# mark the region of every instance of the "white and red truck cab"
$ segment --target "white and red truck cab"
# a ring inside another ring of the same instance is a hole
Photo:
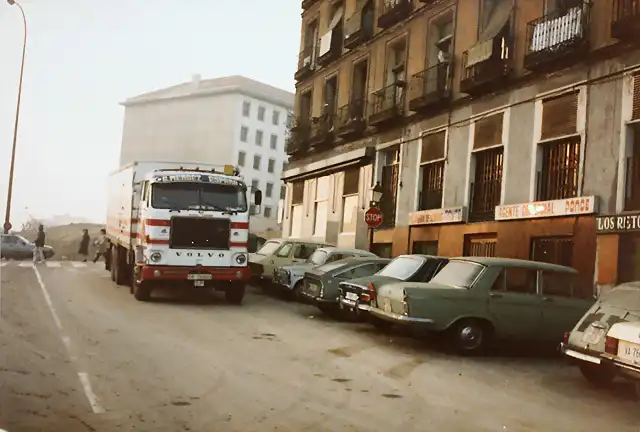
[[[176,288],[209,287],[224,291],[229,302],[241,303],[250,274],[248,267],[248,244],[250,207],[246,184],[235,167],[228,165],[222,167],[200,164],[153,162],[139,162],[121,169],[111,176],[107,233],[111,245],[108,266],[114,281],[119,284],[130,283],[132,292],[137,300],[146,301],[154,288],[165,287]],[[260,206],[262,198],[261,191],[253,191],[254,205]]]

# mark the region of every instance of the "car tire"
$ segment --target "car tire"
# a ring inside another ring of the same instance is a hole
[[[608,384],[612,381],[615,376],[615,370],[612,368],[600,365],[590,363],[582,362],[580,364],[580,370],[584,377],[591,383],[598,386],[604,386]]]
[[[228,303],[236,305],[242,304],[246,289],[245,285],[236,285],[229,288],[225,291],[225,297]]]
[[[459,354],[464,355],[471,355],[483,352],[487,347],[491,337],[492,329],[490,325],[480,320],[467,319],[458,322],[451,327],[449,340],[453,349]]]
[[[303,281],[301,280],[297,282],[296,283],[292,290],[286,292],[286,299],[290,301],[301,301],[301,294],[303,286]]]

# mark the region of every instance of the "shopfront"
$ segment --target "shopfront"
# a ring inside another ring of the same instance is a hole
[[[610,215],[601,215],[596,218],[597,250],[597,282],[600,287],[605,288],[624,282],[640,280],[640,211]]]

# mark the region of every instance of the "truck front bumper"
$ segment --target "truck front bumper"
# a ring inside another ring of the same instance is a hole
[[[203,281],[208,285],[213,282],[220,282],[245,283],[250,280],[251,273],[248,267],[233,267],[171,266],[148,266],[146,265],[141,267],[140,274],[142,281],[159,281],[172,282],[185,281],[194,282],[199,281]],[[201,284],[194,284],[198,286]]]

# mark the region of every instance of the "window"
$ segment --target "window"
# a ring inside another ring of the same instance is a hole
[[[291,251],[293,248],[293,244],[291,243],[286,243],[278,252],[276,256],[279,257],[287,257],[290,255]]]
[[[272,208],[268,206],[265,206],[264,209],[264,217],[267,218],[271,218],[272,216]]]
[[[292,184],[291,213],[291,237],[298,238],[302,236],[302,227],[304,215],[304,210],[303,206],[305,183],[304,181],[299,181]]]
[[[276,252],[276,250],[280,249],[281,243],[276,241],[267,241],[256,253],[257,255],[261,255],[266,256],[271,255]]]
[[[578,297],[579,293],[577,286],[578,279],[576,274],[567,272],[562,272],[547,270],[543,270],[541,273],[542,291],[543,295],[571,298],[575,296]]]
[[[265,193],[267,198],[271,198],[273,193],[273,183],[267,182],[266,187],[266,193]]]
[[[243,142],[247,142],[248,140],[248,134],[249,130],[248,127],[244,126],[241,127],[240,136],[240,140]]]
[[[238,154],[238,162],[237,162],[239,166],[244,167],[246,158],[246,154],[244,151],[240,151]]]
[[[437,256],[438,246],[438,241],[413,241],[412,254],[419,254]]]
[[[256,131],[255,140],[255,144],[258,146],[262,146],[263,138],[263,132],[262,130],[258,130]]]
[[[282,185],[281,187],[280,194],[280,199],[286,199],[286,185]]]
[[[420,164],[421,187],[419,203],[419,210],[426,210],[442,208],[445,155],[445,145],[446,131],[442,131],[437,133],[422,136]]]
[[[277,149],[277,145],[278,137],[276,134],[271,134],[270,141],[270,148],[274,150]]]
[[[455,261],[450,261],[433,277],[432,282],[461,288],[470,288],[475,280],[485,267],[479,264],[468,261]]]
[[[358,167],[344,172],[343,194],[342,203],[343,207],[342,222],[342,232],[349,233],[355,233],[357,225],[359,194],[358,196],[360,170]]]
[[[508,267],[503,269],[492,286],[492,291],[497,291],[501,292],[537,295],[537,276],[538,270],[536,269],[513,267]]]
[[[493,220],[495,217],[495,207],[500,205],[503,162],[503,147],[497,147],[492,149],[476,152],[473,155],[475,166],[473,181],[471,185],[470,208],[469,216],[471,220],[475,222]]]
[[[253,169],[258,170],[260,170],[261,160],[261,156],[259,155],[254,155],[253,164]]]
[[[275,160],[270,158],[268,162],[268,172],[270,173],[274,173],[275,169]]]
[[[327,262],[335,261],[335,259],[331,260],[329,255],[327,251],[321,250],[316,250],[308,257],[307,262],[315,264],[317,266],[321,265]]]
[[[280,112],[276,110],[274,110],[272,114],[272,124],[277,126],[279,123]]]
[[[329,196],[331,195],[330,190],[330,180],[329,176],[316,178],[316,192],[314,208],[314,225],[313,236],[320,236],[324,237],[326,233],[328,210],[329,209],[328,204]]]
[[[260,121],[264,121],[265,115],[265,107],[261,106],[259,106],[258,109],[258,120]]]
[[[374,243],[371,248],[371,251],[376,255],[382,258],[391,258],[392,256],[392,243]]]
[[[423,261],[422,259],[407,257],[399,257],[390,262],[383,270],[379,272],[379,276],[385,276],[395,278],[401,280],[407,280],[412,276],[422,267]]]
[[[243,104],[242,112],[244,117],[249,117],[250,115],[250,109],[251,105],[250,102],[246,101],[244,101]]]
[[[252,191],[259,190],[259,179],[253,179],[251,183]]]
[[[312,244],[299,244],[296,248],[294,252],[294,258],[303,259],[308,259],[316,250],[319,246],[320,245]]]
[[[286,123],[286,127],[289,129],[291,128],[293,120],[293,116],[292,113],[287,113]]]
[[[578,180],[579,176],[580,150],[580,137],[578,136],[566,139],[543,144],[539,146],[542,152],[542,168],[537,175],[537,192],[536,200],[541,201],[563,199],[577,197],[579,188]]]
[[[380,203],[380,208],[384,216],[383,223],[384,227],[391,227],[395,225],[395,221],[397,201],[398,183],[400,160],[400,146],[395,146],[386,150],[380,155],[383,165],[381,186],[383,191]]]
[[[489,257],[495,257],[495,252],[497,241],[497,233],[489,233],[487,234],[469,234],[464,236],[464,243],[463,256]]]
[[[573,241],[572,237],[538,237],[536,238],[532,238],[531,247],[531,260],[536,261],[567,266],[572,268],[573,262]]]
[[[365,264],[348,270],[338,274],[335,276],[347,279],[354,279],[369,276],[374,274],[378,271],[379,265],[377,264]]]

